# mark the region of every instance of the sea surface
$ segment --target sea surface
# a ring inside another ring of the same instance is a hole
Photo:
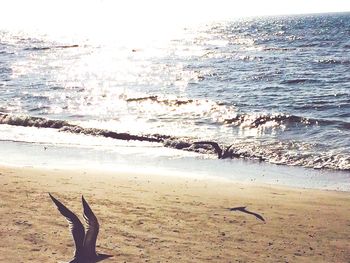
[[[0,28],[0,140],[5,143],[16,142],[43,145],[47,148],[53,145],[107,149],[105,153],[120,151],[121,147],[138,145],[146,152],[165,147],[175,148],[178,154],[192,152],[200,153],[194,158],[216,158],[219,151],[211,146],[217,144],[228,159],[256,160],[260,162],[346,172],[350,171],[350,13],[249,18],[212,22],[194,26],[183,27],[176,34],[167,36],[160,41],[124,41],[123,36],[118,37],[118,32],[109,32],[115,41],[98,41],[87,38],[53,38],[43,34]],[[126,139],[121,146],[119,140]]]

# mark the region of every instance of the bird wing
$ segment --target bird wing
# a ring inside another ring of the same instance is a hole
[[[84,241],[85,233],[84,227],[81,222],[75,214],[66,207],[49,193],[50,197],[55,204],[60,213],[64,216],[69,223],[70,228],[75,244],[76,249],[75,252],[75,258],[76,256],[77,258],[78,254],[83,253],[83,245]]]
[[[253,215],[254,215],[254,216],[264,222],[265,222],[265,219],[259,214],[254,212],[248,211],[246,212]]]
[[[240,211],[244,212],[241,210],[245,210],[246,208],[246,206],[242,207],[239,207],[229,208],[230,211]]]
[[[264,222],[265,222],[265,220],[260,214],[247,210],[246,207],[235,207],[233,208],[229,208],[230,211],[239,211],[244,213],[253,215],[254,216],[258,219],[259,219]]]
[[[199,142],[195,142],[193,143],[197,145],[204,144],[211,145],[214,149],[218,155],[218,158],[221,159],[222,157],[222,150],[218,143],[210,141],[197,141]]]
[[[84,248],[87,256],[96,256],[96,242],[99,231],[99,224],[97,219],[90,207],[82,195],[82,200],[84,212],[84,219],[87,225],[87,230],[84,242]]]

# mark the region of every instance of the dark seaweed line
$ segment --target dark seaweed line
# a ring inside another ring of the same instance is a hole
[[[5,124],[17,126],[31,127],[44,128],[50,128],[57,129],[63,132],[69,132],[77,134],[81,134],[97,136],[102,136],[108,138],[118,139],[123,140],[132,140],[154,142],[160,142],[162,141],[158,138],[150,136],[143,136],[133,135],[126,133],[120,133],[109,131],[104,129],[90,128],[84,128],[80,126],[71,124],[65,121],[59,120],[51,120],[43,118],[38,117],[20,116],[12,116],[8,114],[0,113],[0,124]]]
[[[57,129],[61,132],[68,132],[76,134],[80,134],[96,136],[102,136],[102,137],[129,141],[130,140],[149,142],[162,143],[165,147],[207,154],[217,154],[219,159],[243,157],[251,157],[256,158],[256,156],[252,156],[237,154],[234,150],[232,146],[220,146],[217,142],[211,141],[195,141],[178,137],[163,135],[159,134],[137,135],[126,133],[120,133],[104,129],[94,128],[85,128],[78,125],[74,125],[62,120],[52,120],[40,117],[20,116],[15,116],[4,113],[0,113],[0,124],[4,124],[18,126],[44,128],[50,128]],[[260,156],[259,159],[263,160]]]

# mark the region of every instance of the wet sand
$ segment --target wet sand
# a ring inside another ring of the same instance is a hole
[[[84,171],[83,167],[80,171],[51,169],[18,168],[0,167],[0,196],[0,262],[47,262],[70,261],[74,248],[67,222],[59,213],[48,196],[48,191],[82,218],[81,194],[83,194],[98,218],[101,226],[97,244],[100,252],[114,256],[101,262],[309,262],[350,262],[350,193],[285,188],[267,185],[241,184],[227,181],[141,174],[121,174],[110,172]],[[250,214],[229,209],[246,205],[248,210],[262,216],[265,222]]]

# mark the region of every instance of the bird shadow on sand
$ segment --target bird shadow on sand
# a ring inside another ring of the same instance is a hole
[[[252,215],[256,217],[258,219],[264,222],[266,222],[265,220],[260,214],[247,210],[245,206],[243,207],[238,207],[228,208],[230,212],[231,211],[237,211]]]

